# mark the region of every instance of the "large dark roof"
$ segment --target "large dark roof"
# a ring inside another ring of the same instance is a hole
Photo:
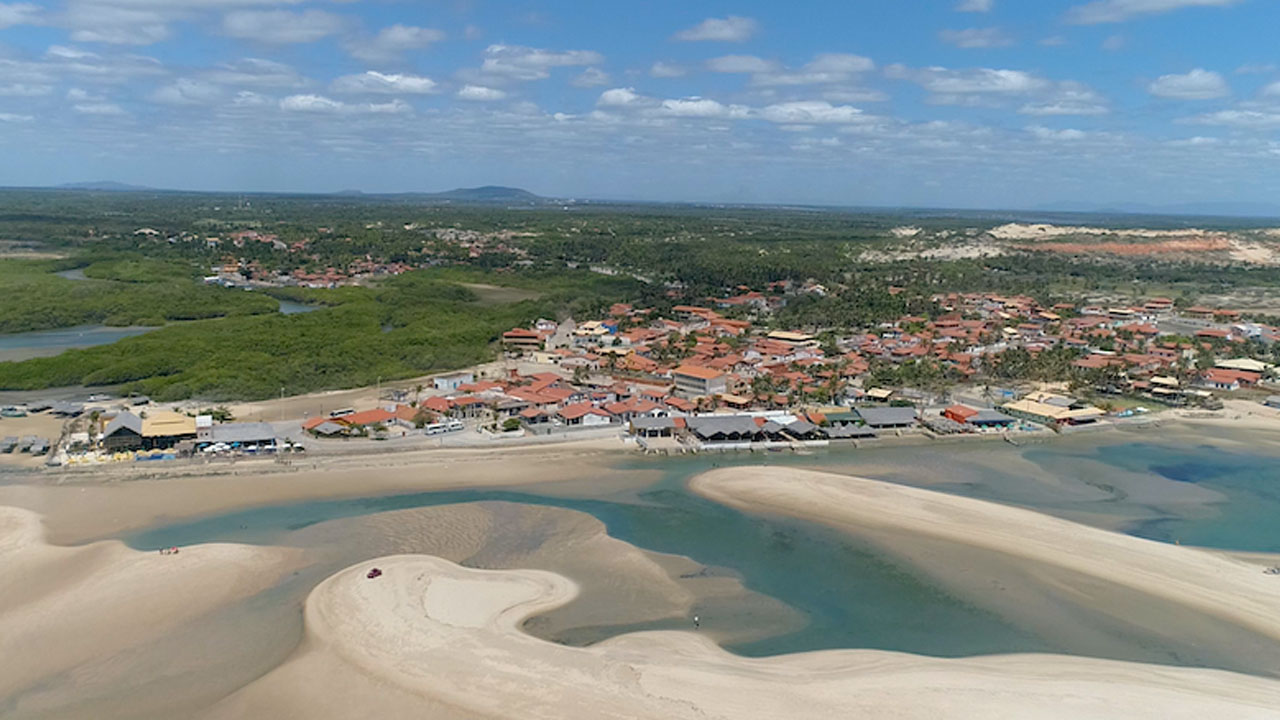
[[[857,412],[867,424],[874,427],[881,426],[908,425],[914,424],[916,417],[916,411],[914,407],[889,407],[887,408],[859,408]]]
[[[128,412],[122,412],[113,419],[105,428],[103,434],[104,437],[110,437],[121,429],[125,429],[141,437],[143,421],[140,417]]]

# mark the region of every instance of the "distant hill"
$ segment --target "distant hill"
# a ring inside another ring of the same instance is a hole
[[[459,202],[490,203],[534,203],[545,202],[544,198],[523,189],[500,186],[483,186],[472,188],[461,188],[438,193],[431,193],[426,196],[438,199]]]
[[[59,189],[117,192],[153,191],[154,188],[143,186],[133,185],[111,181],[95,181],[91,182],[68,183],[56,186]]]
[[[448,204],[505,205],[536,205],[556,202],[519,188],[500,186],[483,186],[471,188],[459,188],[436,193],[419,192],[383,193],[379,192],[367,193],[357,189],[348,189],[330,194],[337,197],[361,198]]]

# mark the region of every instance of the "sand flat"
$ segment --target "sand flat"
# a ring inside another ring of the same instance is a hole
[[[1016,655],[946,661],[878,651],[833,651],[754,659],[733,656],[694,632],[650,632],[623,636],[590,648],[570,648],[540,641],[519,631],[526,616],[569,601],[578,589],[562,576],[540,571],[479,571],[427,556],[395,556],[375,561],[386,573],[373,581],[365,577],[367,562],[339,573],[318,586],[307,603],[308,643],[292,661],[218,706],[211,717],[250,717],[288,697],[292,713],[315,718],[365,717],[380,713],[397,718],[416,701],[436,717],[536,718],[793,718],[797,717],[994,718],[1181,718],[1228,717],[1241,720],[1275,718],[1280,702],[1280,682],[1220,671],[1167,667],[1050,655]],[[440,614],[423,612],[423,597],[437,593],[436,603],[452,608]],[[330,696],[347,693],[347,687],[364,701],[359,709]],[[452,602],[472,604],[459,615],[444,595],[464,592]],[[481,627],[471,627],[483,607],[486,618]]]
[[[1250,720],[1280,718],[1280,680],[1233,672],[1034,653],[948,660],[869,650],[836,650],[766,658],[744,658],[727,653],[701,633],[667,631],[623,635],[587,648],[566,647],[533,638],[521,629],[525,618],[572,602],[579,587],[559,574],[533,570],[481,571],[429,556],[403,555],[362,563],[335,574],[314,589],[306,605],[307,641],[289,662],[215,707],[209,717],[245,717],[269,710],[319,718],[403,716],[418,707],[435,717],[538,718],[789,718],[800,717],[989,718],[1192,719],[1219,717]],[[694,491],[744,510],[790,514],[837,527],[877,526],[1004,552],[1010,557],[1123,585],[1132,591],[1177,602],[1260,634],[1268,643],[1280,637],[1280,583],[1253,564],[1208,551],[1159,544],[997,504],[862,479],[795,469],[720,469],[695,478]],[[375,564],[386,574],[370,581],[364,574]],[[358,707],[340,697],[361,697]]]
[[[60,717],[109,715],[104,705],[147,687],[151,696],[131,698],[139,712],[152,712],[169,702],[165,687],[189,689],[181,675],[188,663],[183,657],[171,656],[169,662],[146,653],[185,623],[272,586],[293,568],[298,552],[289,549],[226,545],[208,545],[184,549],[176,555],[134,551],[113,540],[80,547],[58,547],[45,544],[39,518],[28,511],[0,506],[0,634],[0,716],[21,717],[53,713]],[[97,709],[80,706],[91,698],[106,703]],[[146,662],[158,662],[150,674],[136,671]]]

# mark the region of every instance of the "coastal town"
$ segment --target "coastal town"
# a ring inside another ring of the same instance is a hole
[[[1238,311],[1196,306],[1178,307],[1168,298],[1150,298],[1140,305],[1109,306],[1062,303],[1044,308],[1030,297],[950,293],[933,296],[936,316],[906,316],[852,332],[808,332],[774,327],[770,314],[797,295],[822,289],[777,282],[761,292],[739,287],[737,293],[665,310],[617,302],[593,320],[542,320],[501,333],[498,362],[378,389],[365,406],[330,407],[298,419],[236,421],[233,415],[187,402],[154,407],[147,398],[94,396],[89,402],[35,402],[4,408],[0,429],[0,455],[38,457],[48,465],[96,465],[104,462],[197,459],[352,451],[354,442],[386,442],[403,447],[505,444],[617,435],[632,449],[665,454],[721,450],[778,450],[889,439],[998,438],[1017,444],[1019,438],[1157,421],[1163,410],[1209,413],[1223,409],[1223,399],[1245,398],[1262,408],[1280,408],[1277,366],[1249,356],[1249,349],[1273,347],[1280,329],[1242,319]],[[1057,352],[1061,377],[1030,381],[1001,370],[1014,360],[1032,362]],[[55,437],[2,430],[36,415],[63,418]]]

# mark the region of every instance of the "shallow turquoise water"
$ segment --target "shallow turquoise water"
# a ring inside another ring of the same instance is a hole
[[[1280,553],[1280,460],[1273,453],[1226,451],[1211,444],[1173,446],[1157,443],[1133,443],[1099,447],[1092,451],[1093,458],[1113,467],[1135,472],[1145,472],[1181,483],[1189,483],[1213,490],[1223,495],[1225,500],[1201,512],[1188,515],[1169,515],[1140,523],[1130,530],[1133,534],[1155,540],[1233,550]],[[1053,451],[1032,451],[1031,457],[1040,457]]]
[[[893,562],[849,537],[806,522],[744,514],[686,492],[686,479],[714,466],[767,463],[837,469],[1040,509],[1067,516],[1084,511],[1129,522],[1135,535],[1244,550],[1280,550],[1280,535],[1274,521],[1280,508],[1280,480],[1274,455],[1225,452],[1213,445],[1183,446],[1148,442],[1064,443],[1026,448],[995,447],[887,448],[870,451],[832,451],[809,456],[738,456],[626,460],[620,468],[663,469],[663,479],[643,489],[596,497],[561,497],[521,489],[419,493],[285,504],[222,514],[149,529],[124,538],[130,545],[143,549],[217,541],[289,544],[290,533],[323,522],[395,510],[466,502],[503,501],[558,506],[591,514],[603,522],[611,535],[648,550],[687,556],[702,564],[738,575],[749,589],[774,597],[804,614],[809,623],[799,630],[727,649],[746,655],[766,655],[833,648],[872,648],[938,656],[959,656],[1015,652],[1082,652],[1080,647],[1066,647],[949,592],[911,568]],[[1050,474],[1084,463],[1138,476],[1213,487],[1223,499],[1212,505],[1197,504],[1180,516],[1157,503],[1132,503],[1120,489],[1103,500],[1084,501],[1066,491],[1048,490],[1011,471],[993,470],[993,458],[1024,460]],[[1119,658],[1178,662],[1184,651],[1154,647],[1145,639]],[[597,639],[640,627],[592,628],[583,637]],[[320,576],[338,568],[317,569]]]
[[[42,357],[55,355],[69,349],[89,347],[113,343],[122,339],[146,333],[156,329],[151,327],[110,327],[102,325],[85,325],[53,330],[27,332],[0,335],[0,361],[15,361],[35,357]]]

